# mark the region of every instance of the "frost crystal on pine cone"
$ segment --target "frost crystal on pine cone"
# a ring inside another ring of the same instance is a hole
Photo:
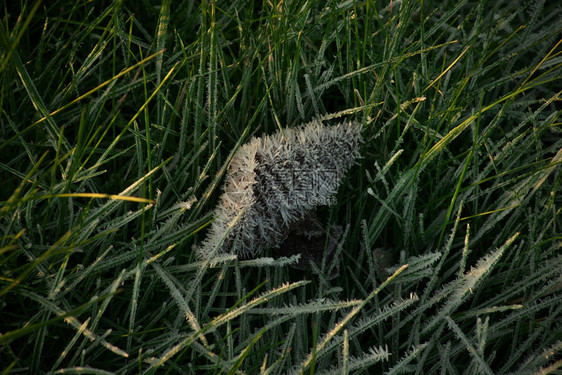
[[[239,149],[233,158],[228,168],[224,192],[214,213],[214,220],[206,240],[195,248],[200,258],[208,258],[215,254],[235,252],[242,257],[253,257],[263,250],[278,246],[298,222],[313,211],[316,206],[332,204],[341,181],[346,172],[359,156],[359,146],[362,141],[360,125],[352,122],[344,123],[333,126],[326,126],[317,120],[305,125],[266,136],[253,138]]]

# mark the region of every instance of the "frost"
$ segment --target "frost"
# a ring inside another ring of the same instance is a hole
[[[254,257],[264,249],[278,246],[300,221],[314,213],[315,206],[330,205],[335,202],[335,195],[345,173],[355,162],[359,155],[359,146],[362,141],[360,125],[351,121],[332,126],[327,126],[316,120],[297,128],[284,130],[271,135],[253,138],[238,150],[228,167],[224,191],[214,212],[214,220],[207,237],[195,250],[200,258],[207,259],[219,254],[235,252],[243,258]]]

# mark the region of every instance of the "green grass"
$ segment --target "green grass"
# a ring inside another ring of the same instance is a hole
[[[389,374],[562,374],[562,143],[560,118],[562,7],[551,1],[239,1],[70,1],[13,0],[0,4],[0,369],[7,373],[104,373]],[[321,270],[306,273],[290,268],[281,260],[222,257],[212,264],[198,261],[191,246],[204,238],[232,151],[252,137],[308,122],[315,117],[334,122],[352,119],[364,125],[363,159],[348,174],[334,206],[319,210],[327,222],[345,227],[339,276],[330,280]],[[394,258],[385,265],[378,262],[379,248]]]

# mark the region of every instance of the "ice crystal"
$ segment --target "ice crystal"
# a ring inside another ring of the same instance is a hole
[[[196,250],[200,258],[209,258],[216,254],[234,252],[243,258],[254,257],[264,249],[277,247],[308,217],[312,217],[316,206],[334,204],[335,195],[345,173],[355,162],[359,155],[359,146],[361,142],[361,126],[353,122],[343,123],[329,127],[316,120],[296,128],[286,129],[271,135],[253,138],[236,152],[228,167],[224,191],[214,213],[214,219],[207,237]]]

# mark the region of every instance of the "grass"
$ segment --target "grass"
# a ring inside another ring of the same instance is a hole
[[[562,143],[560,117],[562,10],[554,1],[286,1],[142,1],[17,1],[2,3],[0,33],[0,312],[0,369],[5,373],[105,373],[388,374],[562,374],[562,193]],[[364,125],[363,159],[348,174],[334,206],[319,210],[326,223],[345,227],[338,278],[328,278],[320,268],[306,274],[268,257],[244,260],[224,255],[211,264],[197,260],[191,246],[204,238],[232,151],[252,137],[308,122],[315,117],[334,122],[352,119]]]

